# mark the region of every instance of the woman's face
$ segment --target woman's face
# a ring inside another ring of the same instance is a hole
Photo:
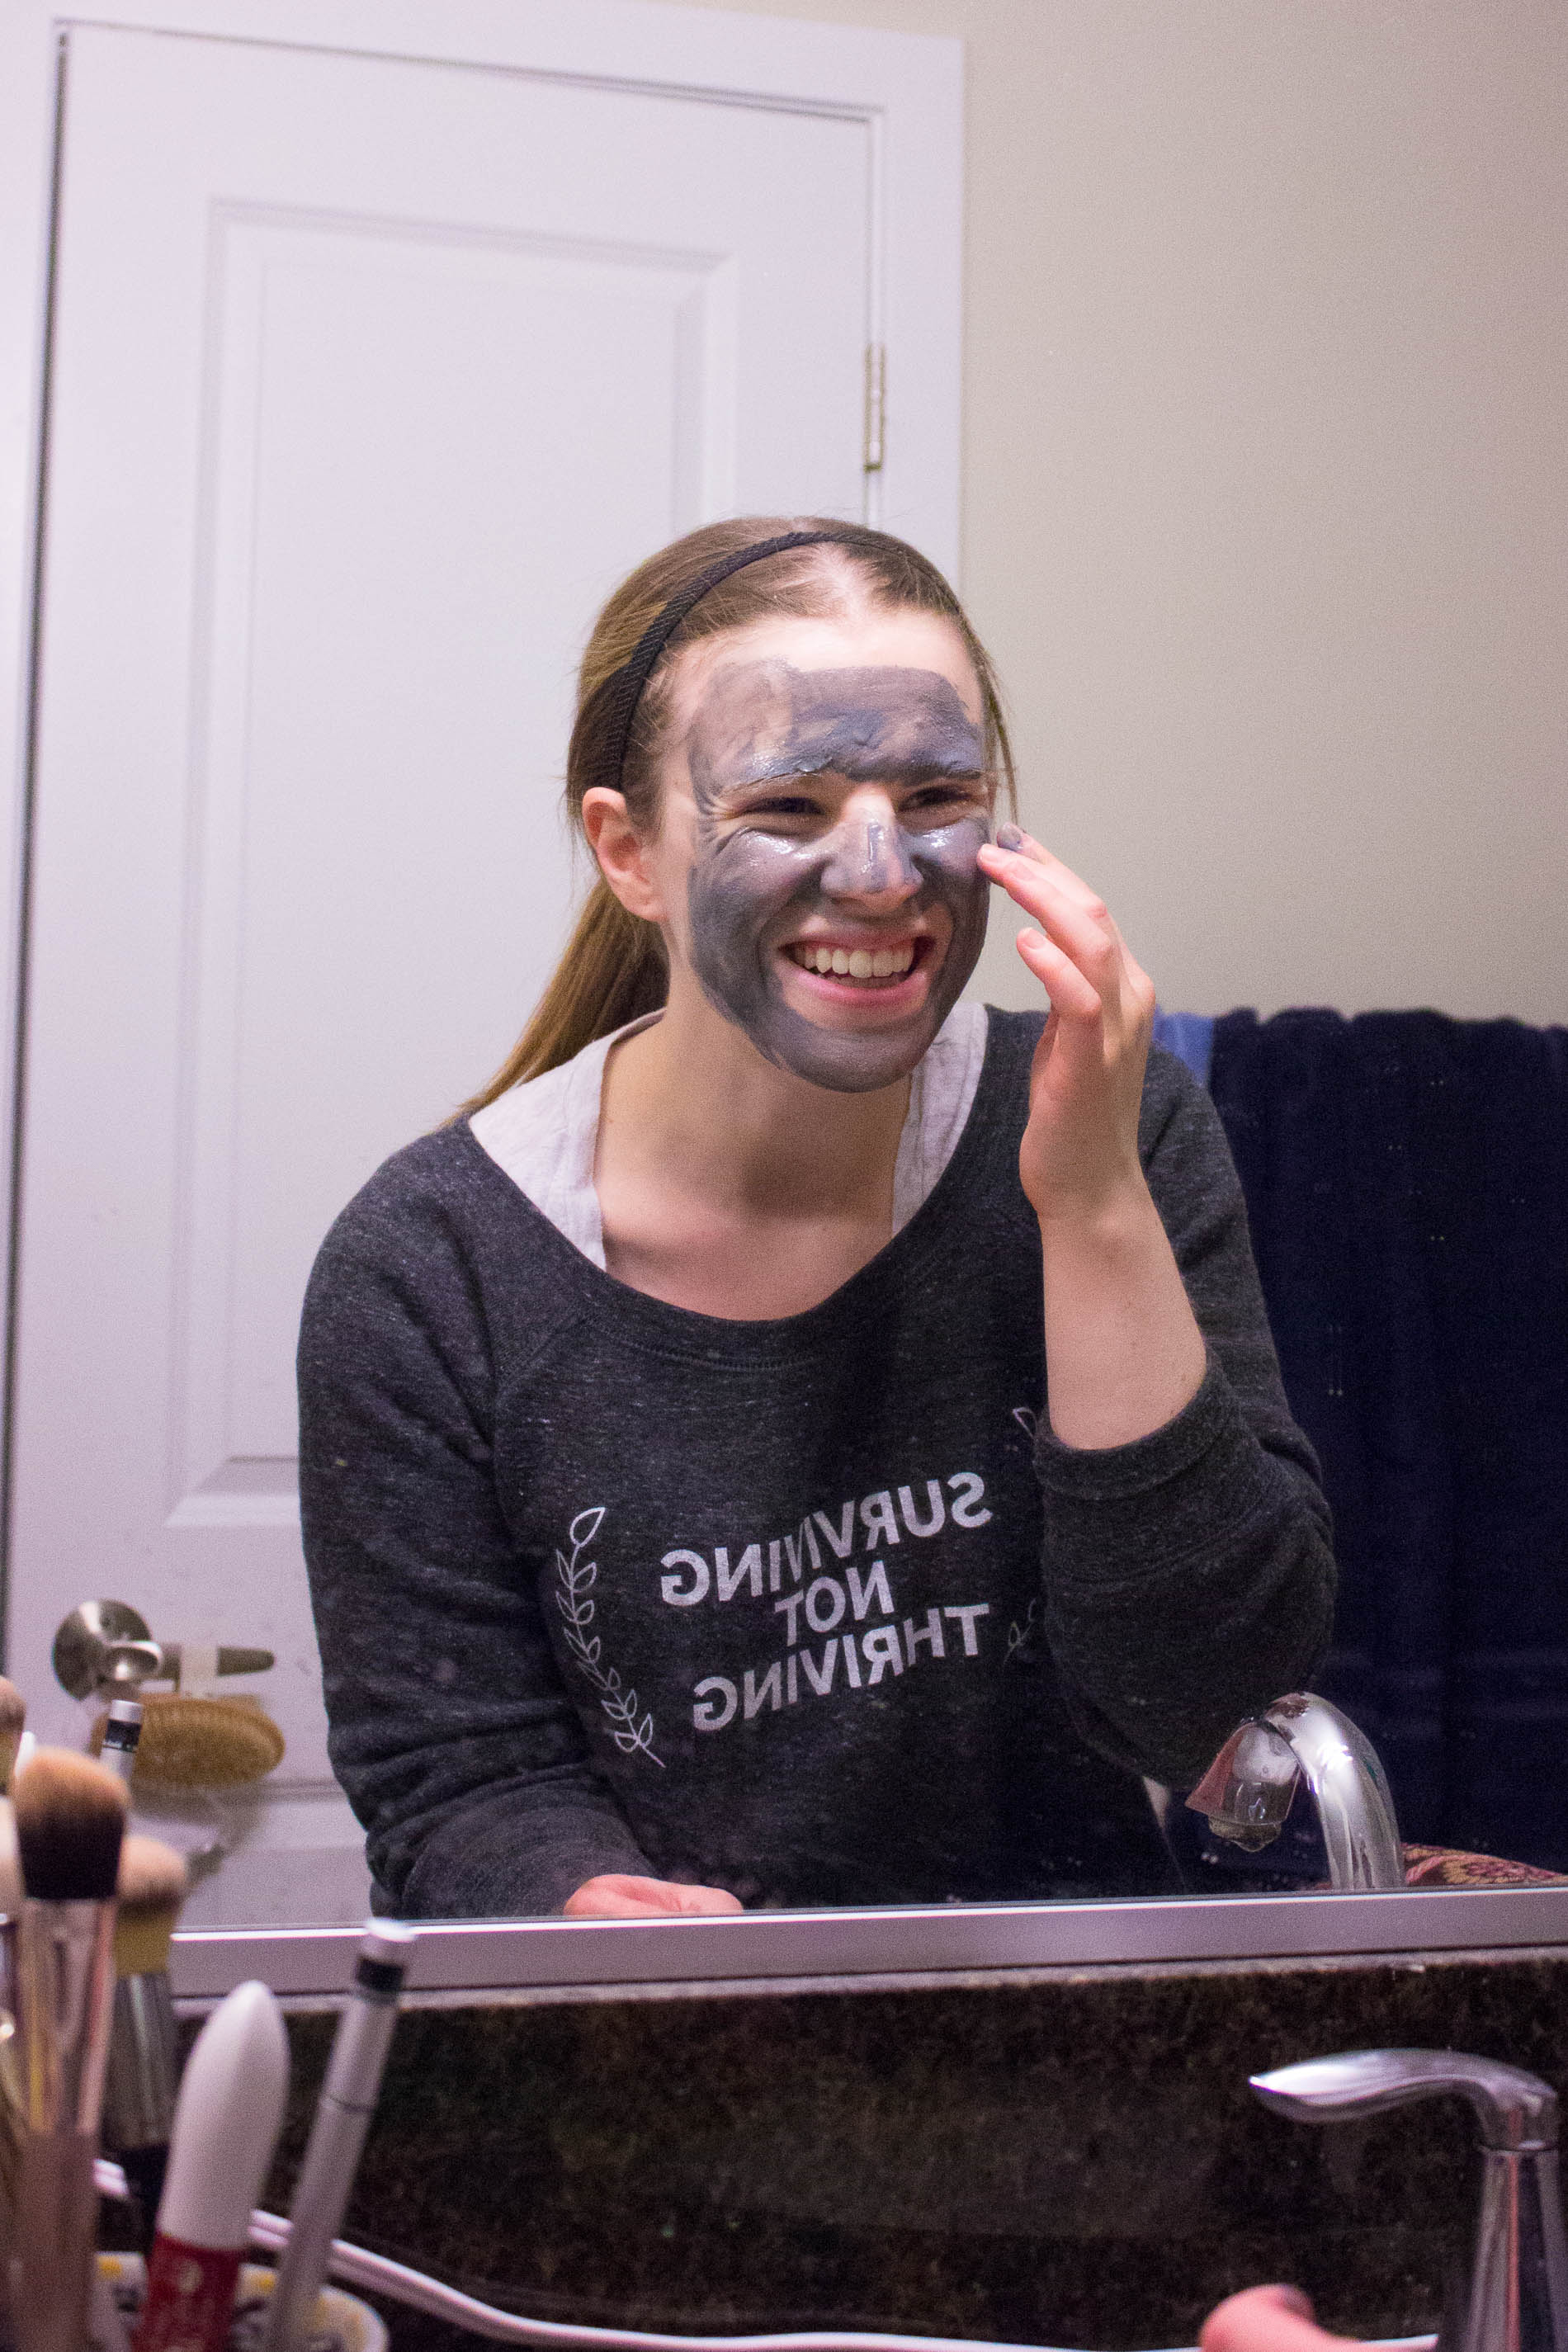
[[[672,958],[672,983],[687,969],[711,1004],[773,1063],[819,1086],[864,1092],[902,1078],[923,1055],[971,975],[984,940],[989,888],[974,860],[990,830],[993,781],[985,772],[981,688],[959,632],[941,616],[895,610],[843,620],[780,619],[698,643],[680,656],[670,687],[659,839],[647,850]]]

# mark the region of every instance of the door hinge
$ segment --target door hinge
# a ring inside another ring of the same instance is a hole
[[[865,356],[865,386],[863,468],[867,473],[879,470],[884,464],[886,421],[886,352],[883,344],[868,344]]]

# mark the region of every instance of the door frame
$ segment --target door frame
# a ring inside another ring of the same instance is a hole
[[[891,418],[879,470],[868,474],[868,518],[915,541],[956,583],[959,563],[963,203],[963,48],[960,40],[666,5],[660,0],[111,0],[69,11],[44,0],[0,0],[0,1006],[6,1043],[0,1054],[0,1223],[5,1340],[4,1462],[0,1464],[0,1625],[5,1622],[17,1242],[16,1213],[26,1062],[28,861],[44,549],[40,528],[47,466],[47,359],[62,43],[77,23],[433,63],[848,118],[868,126],[871,172],[868,313],[891,389]]]

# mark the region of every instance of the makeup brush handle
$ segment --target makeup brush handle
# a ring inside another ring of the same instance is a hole
[[[177,2036],[168,1977],[163,1969],[120,1979],[115,1988],[113,2021],[103,2099],[103,2139],[116,2153],[169,2142],[178,2084]]]
[[[323,2098],[318,2108],[305,2162],[291,2207],[289,2242],[282,2259],[269,2309],[266,2352],[296,2352],[311,2334],[314,2311],[358,2165],[371,2118],[369,2110],[342,2108]]]
[[[121,2159],[140,2210],[142,2252],[150,2252],[164,2181],[179,2077],[177,2035],[168,1977],[159,1969],[118,1979],[115,1990],[113,2021],[103,2100],[102,2137]]]
[[[34,2138],[61,2138],[78,2131],[95,2143],[99,2128],[115,1982],[113,1964],[113,1902],[24,1900],[17,1935],[18,2024],[23,2051],[27,2120]]]
[[[17,2036],[14,2029],[0,2042],[0,2345],[14,2347],[15,2333],[12,2318],[14,2285],[13,2262],[17,2240],[16,2200],[19,2189],[21,2152],[26,2138],[25,2099],[18,2062]],[[10,2012],[14,2000],[14,1986],[6,1994],[4,2006]],[[0,1928],[0,1942],[10,1936],[12,1922]]]
[[[13,2318],[16,2352],[84,2352],[97,2224],[97,2198],[93,2172],[95,2143],[85,2132],[65,2132],[49,2135],[30,2134],[23,2148],[18,2198]]]
[[[316,2302],[354,2180],[397,2018],[395,1998],[353,2000],[341,2020],[290,2209],[291,2232],[269,2308],[266,2352],[293,2352],[308,2336]]]

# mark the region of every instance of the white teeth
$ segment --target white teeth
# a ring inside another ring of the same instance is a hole
[[[889,979],[904,975],[913,964],[917,952],[913,942],[906,942],[899,947],[876,950],[831,948],[808,944],[797,945],[789,951],[805,971],[858,980]]]

